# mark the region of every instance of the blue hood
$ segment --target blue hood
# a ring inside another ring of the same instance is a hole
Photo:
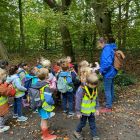
[[[105,78],[114,78],[116,76],[117,72],[117,71],[114,67],[114,53],[117,48],[116,44],[114,43],[110,44],[105,44],[104,49],[103,47],[102,53],[100,59],[100,72],[104,77]]]

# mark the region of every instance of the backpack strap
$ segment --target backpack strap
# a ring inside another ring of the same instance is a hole
[[[97,88],[94,88],[92,92],[92,93],[91,95],[87,86],[82,87],[84,88],[86,96],[90,99],[92,100],[96,95],[97,97]]]
[[[43,94],[45,90],[46,87],[49,87],[49,85],[47,84],[41,88],[40,89],[40,97],[42,101],[45,101],[44,94]]]
[[[43,93],[46,87],[49,87],[48,84],[44,86],[40,89],[40,92]]]

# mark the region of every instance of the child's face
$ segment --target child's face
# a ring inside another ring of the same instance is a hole
[[[67,57],[67,62],[70,63],[71,63],[71,57]]]

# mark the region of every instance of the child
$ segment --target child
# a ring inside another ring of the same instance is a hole
[[[14,100],[14,113],[13,118],[17,118],[17,121],[26,121],[28,118],[24,116],[23,117],[22,110],[22,98],[25,94],[26,89],[27,90],[26,88],[22,86],[22,83],[18,75],[18,67],[16,66],[11,66],[9,70],[9,77],[8,77],[6,82],[8,83],[12,83],[16,90],[16,94]]]
[[[96,74],[94,73],[92,73],[88,75],[86,79],[86,83],[85,86],[81,87],[78,88],[76,95],[76,108],[77,116],[80,120],[80,122],[75,131],[74,134],[76,138],[81,140],[83,139],[81,133],[83,127],[85,127],[88,118],[88,120],[90,126],[91,132],[93,139],[94,140],[99,140],[99,137],[97,136],[96,129],[95,118],[95,114],[98,115],[99,115],[99,111],[98,110],[99,104],[97,100],[98,93],[97,92],[98,78]]]
[[[34,68],[30,68],[32,69],[28,72],[30,73],[26,75],[26,80],[24,85],[27,89],[27,91],[25,93],[27,92],[27,95],[29,90],[32,86],[36,85],[36,84],[38,81],[38,76],[37,78],[38,70],[35,66]],[[38,112],[37,108],[34,108],[33,111],[33,113],[38,113]],[[27,96],[28,98],[28,95]]]
[[[68,100],[69,108],[68,117],[70,117],[74,116],[74,107],[73,109],[74,105],[74,101],[73,86],[72,77],[70,72],[69,71],[68,63],[65,62],[61,65],[62,71],[59,73],[58,78],[57,86],[59,86],[59,81],[62,81],[58,79],[64,78],[66,81],[68,85],[69,89],[67,92],[63,93],[62,94],[62,101],[63,113],[67,113],[67,102]]]
[[[21,63],[17,66],[19,67],[18,70],[18,74],[23,86],[25,85],[26,77],[26,76],[28,73],[27,74],[28,67],[27,63]],[[25,92],[25,94],[22,99],[22,103],[24,107],[30,106],[29,105],[27,99],[27,92]]]
[[[46,68],[43,68],[39,69],[38,75],[39,81],[36,83],[37,84],[31,87],[39,89],[43,92],[41,94],[42,105],[38,110],[39,114],[41,118],[41,122],[42,138],[44,140],[55,140],[57,136],[55,135],[53,135],[49,134],[48,129],[48,128],[47,124],[49,119],[55,115],[56,114],[52,112],[54,109],[54,105],[53,107],[54,101],[52,97],[52,94],[50,90],[49,85],[46,81],[47,77],[48,79],[49,72]],[[43,91],[40,89],[44,88],[44,91]]]
[[[49,79],[48,77],[47,81],[49,84],[50,89],[54,91],[56,90],[56,77],[54,76],[55,74],[52,68],[51,69],[51,64],[50,60],[45,59],[41,61],[41,63],[43,67],[48,69],[49,71]]]
[[[4,125],[4,116],[8,113],[9,109],[8,102],[8,98],[4,96],[1,96],[1,93],[0,96],[0,133],[4,132],[10,129],[10,126],[8,126]],[[5,70],[0,68],[0,90],[1,88],[0,92],[2,92],[2,90],[6,90],[2,88],[4,87],[3,84],[6,78],[6,71]]]
[[[22,81],[23,85],[24,83],[25,77],[27,73],[28,67],[27,63],[21,63],[18,65],[19,69],[18,67],[18,72],[19,76]]]

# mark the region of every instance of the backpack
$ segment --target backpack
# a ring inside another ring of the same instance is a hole
[[[27,73],[26,74],[25,70],[20,70],[22,71],[18,72],[18,75],[23,85],[25,83],[26,79],[26,77],[22,77],[23,72],[25,76]]]
[[[46,85],[44,86],[40,89],[38,89],[30,87],[28,90],[28,94],[29,100],[28,98],[31,109],[33,109],[33,110],[38,108],[42,106],[41,93],[42,92],[44,92],[45,88],[46,87],[49,85]]]
[[[16,91],[12,84],[3,83],[5,84],[0,84],[0,96],[5,96],[14,97],[16,93]]]
[[[56,83],[57,81],[55,76],[50,80],[52,81],[47,81],[49,84],[50,89],[55,90],[56,90],[57,86],[56,88]]]
[[[124,53],[120,50],[116,50],[118,51],[115,51],[114,58],[114,67],[116,70],[120,70],[122,68],[124,61],[125,57]]]
[[[59,76],[58,79],[57,84],[57,88],[59,92],[64,93],[65,93],[72,90],[72,88],[69,84],[67,80],[68,77],[72,78],[69,76]]]
[[[29,79],[24,82],[24,86],[27,90],[31,87],[32,83],[32,79],[34,78],[31,78]]]

